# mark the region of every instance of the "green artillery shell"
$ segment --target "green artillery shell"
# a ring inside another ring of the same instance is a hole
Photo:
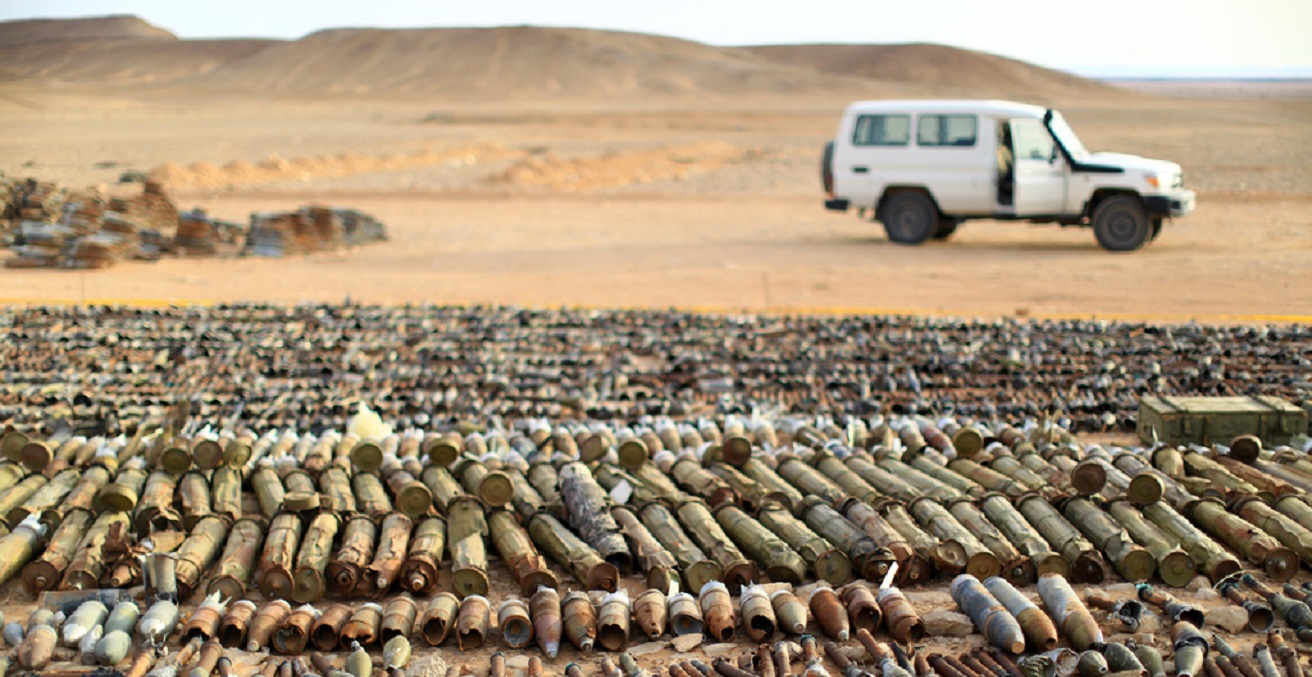
[[[985,578],[1002,574],[1002,561],[982,543],[945,508],[932,500],[922,498],[915,501],[909,506],[911,513],[919,524],[942,541],[950,541],[960,544],[967,556],[965,571],[979,578]]]
[[[730,487],[740,498],[744,507],[750,510],[754,510],[767,502],[786,502],[786,498],[781,495],[771,495],[764,486],[742,473],[738,468],[723,462],[717,462],[709,465],[708,470],[727,483]],[[651,497],[647,500],[655,500],[656,497]]]
[[[992,468],[984,466],[973,460],[962,458],[956,458],[948,462],[948,469],[974,482],[990,492],[996,492],[1015,498],[1026,492],[1026,488],[1006,475]]]
[[[643,524],[633,509],[627,506],[612,506],[611,513],[626,539],[639,569],[647,573],[647,587],[667,591],[672,583],[677,584],[681,581],[678,571],[678,563],[673,554],[669,552]]]
[[[921,557],[932,563],[933,568],[950,574],[958,573],[964,570],[967,560],[965,549],[954,541],[942,541],[919,526],[903,504],[888,500],[878,506],[879,512],[886,522],[907,540]]]
[[[353,594],[360,582],[363,569],[372,561],[379,528],[372,519],[365,515],[354,515],[347,520],[337,554],[329,563],[326,570],[329,594],[337,596],[345,596]]]
[[[840,509],[844,516],[868,535],[878,545],[886,549],[893,555],[899,566],[895,580],[901,584],[927,581],[932,574],[932,567],[927,559],[918,554],[913,547],[872,505],[856,499],[848,500]]]
[[[674,557],[682,573],[682,579],[688,588],[698,590],[709,581],[719,579],[723,572],[722,566],[710,560],[683,530],[667,506],[661,503],[645,503],[639,512],[644,525],[649,531]]]
[[[1197,677],[1202,674],[1204,659],[1207,655],[1207,641],[1201,635],[1194,626],[1186,622],[1176,622],[1171,629],[1171,633],[1175,654],[1174,660],[1175,666],[1175,676],[1180,677]]]
[[[863,578],[874,580],[881,578],[895,560],[893,554],[887,550],[878,546],[869,536],[817,496],[807,496],[798,507],[796,514],[813,530],[846,554],[853,566]]]
[[[111,510],[120,511],[129,511],[134,508],[145,485],[148,473],[145,469],[144,459],[133,459],[124,464],[113,482],[105,486],[98,494],[94,506],[97,511]],[[3,502],[6,495],[0,497],[0,504]],[[2,505],[0,511],[7,512]],[[40,479],[44,484],[44,478]]]
[[[1299,567],[1298,555],[1271,536],[1236,515],[1227,512],[1223,502],[1213,499],[1203,499],[1192,504],[1189,513],[1190,518],[1203,529],[1222,540],[1228,546],[1244,555],[1250,562],[1263,568],[1269,576],[1278,581],[1290,580],[1297,572]]]
[[[848,497],[848,493],[835,482],[797,457],[785,456],[780,458],[777,470],[779,475],[806,495],[819,497],[831,506],[841,505]]]
[[[410,473],[398,467],[385,475],[387,486],[392,492],[397,509],[414,519],[418,519],[431,511],[433,506],[432,494],[428,487],[418,480]]]
[[[380,440],[365,437],[355,444],[350,453],[351,462],[360,473],[372,473],[378,470],[383,460],[383,453]]]
[[[1023,556],[1001,531],[989,521],[979,507],[969,500],[958,500],[949,504],[949,512],[974,536],[990,550],[1003,564],[1002,576],[1017,585],[1027,585],[1035,580],[1035,567],[1028,557]]]
[[[484,597],[480,595],[469,595],[462,600],[456,619],[455,625],[458,648],[462,651],[470,651],[475,650],[482,646],[488,635],[491,609],[490,602]]]
[[[1020,488],[1020,493],[1034,492],[1055,494],[1058,490],[1043,477],[1023,463],[1019,458],[1009,455],[998,455],[987,464],[990,469],[1005,476]]]
[[[360,512],[373,518],[377,521],[381,521],[390,515],[392,511],[392,504],[379,478],[375,475],[367,473],[358,473],[353,476],[351,481],[358,507]]]
[[[177,604],[170,600],[165,599],[154,602],[139,618],[136,629],[137,636],[146,642],[157,646],[161,645],[178,625],[179,617],[179,610]]]
[[[424,440],[423,447],[424,453],[429,456],[432,462],[440,466],[449,466],[458,458],[463,448],[463,437],[458,431],[450,430],[436,436],[430,435]]]
[[[47,530],[45,526],[34,518],[30,517],[14,527],[12,531],[0,539],[0,586],[7,582],[29,562],[40,545]]]
[[[321,651],[336,651],[340,645],[340,637],[341,631],[352,614],[352,609],[344,604],[332,604],[325,609],[310,629],[310,642]]]
[[[1254,497],[1239,497],[1230,502],[1231,510],[1247,521],[1275,538],[1283,545],[1294,551],[1304,562],[1312,563],[1312,531]]]
[[[615,591],[620,575],[615,566],[603,560],[599,554],[548,513],[543,512],[533,516],[528,522],[527,529],[534,542],[560,565],[570,571],[573,576],[591,590]]]
[[[197,471],[192,471],[183,475],[178,484],[177,491],[182,508],[182,513],[184,526],[190,530],[203,517],[212,514],[211,508],[210,485],[205,475]]]
[[[840,487],[845,494],[863,501],[878,502],[886,498],[884,494],[851,470],[847,465],[832,454],[827,452],[818,452],[815,463],[816,469]],[[836,507],[842,503],[830,503]]]
[[[1016,620],[1020,627],[1029,651],[1035,653],[1051,651],[1057,647],[1058,642],[1057,631],[1050,618],[1027,597],[1022,594],[1009,582],[1002,578],[994,577],[984,581],[983,585],[1003,606]]]
[[[579,462],[570,462],[560,468],[560,492],[567,511],[569,525],[608,562],[615,566],[622,573],[632,572],[633,567],[632,559],[618,525],[608,511],[608,496],[595,479],[585,465]]]
[[[247,430],[241,432],[223,446],[223,464],[233,468],[239,468],[245,465],[252,455],[252,447],[257,439],[252,431]]]
[[[558,490],[559,482],[558,472],[552,464],[544,462],[531,463],[526,475],[530,482],[543,498],[546,503],[550,505],[559,502]]]
[[[908,465],[916,469],[942,483],[951,487],[965,496],[976,497],[981,496],[986,493],[985,487],[967,477],[936,463],[926,456],[923,454],[912,457],[906,461]]]
[[[530,595],[540,587],[555,588],[558,583],[555,576],[550,570],[545,559],[537,550],[529,534],[516,520],[513,514],[504,510],[490,510],[486,516],[488,528],[494,545],[500,557],[512,574],[523,594]]]
[[[1150,579],[1156,571],[1156,561],[1148,551],[1133,542],[1123,528],[1109,515],[1100,509],[1087,498],[1073,497],[1064,503],[1062,510],[1067,519],[1081,531],[1097,549],[1105,553],[1122,576],[1133,583]]]
[[[421,477],[422,481],[430,490],[435,505],[441,511],[446,511],[449,504],[461,497],[468,495],[447,468],[436,466],[428,466],[422,472]]]
[[[67,590],[89,590],[99,588],[99,579],[106,570],[107,558],[105,548],[106,543],[116,531],[121,539],[129,526],[130,519],[127,512],[106,512],[100,514],[88,530],[66,569],[61,587]],[[0,539],[0,544],[4,543],[4,539]]]
[[[64,646],[72,648],[76,647],[83,637],[96,627],[102,624],[108,615],[109,610],[100,600],[89,600],[80,605],[64,622],[60,629],[62,635],[61,639]]]
[[[254,577],[262,593],[268,598],[289,598],[294,588],[294,582],[292,577],[296,551],[301,538],[303,527],[300,516],[294,513],[281,513],[273,518]]]
[[[1256,495],[1262,492],[1257,487],[1233,474],[1218,462],[1201,454],[1193,452],[1183,453],[1182,459],[1189,475],[1206,478],[1214,488],[1221,489],[1224,493],[1233,492],[1244,494]]]
[[[514,487],[511,505],[521,520],[526,521],[533,513],[546,508],[546,504],[539,493],[528,481],[522,470],[507,466],[502,470],[510,479]]]
[[[920,641],[924,634],[924,623],[915,609],[898,588],[894,587],[888,587],[878,591],[876,598],[882,613],[884,624],[891,636],[900,643],[907,644]]]
[[[224,466],[216,469],[211,474],[209,493],[213,512],[233,522],[241,519],[243,512],[241,504],[242,490],[242,481],[240,471],[234,468]]]
[[[1037,495],[1027,495],[1017,499],[1016,507],[1026,519],[1044,538],[1053,549],[1064,557],[1071,566],[1071,579],[1078,583],[1100,583],[1106,576],[1106,566],[1101,556],[1076,528],[1072,525],[1045,499]]]
[[[937,478],[899,460],[889,457],[884,457],[877,460],[878,465],[884,470],[891,473],[908,484],[912,485],[917,492],[915,497],[926,496],[940,500],[951,500],[964,496],[963,492]],[[941,470],[955,477],[959,477],[943,468]]]
[[[372,596],[384,593],[398,578],[407,553],[413,522],[409,517],[401,513],[390,513],[382,522],[379,532],[376,551],[370,564],[362,570],[357,595]]]
[[[843,463],[849,472],[854,472],[868,484],[883,494],[904,502],[909,502],[922,495],[917,489],[893,473],[875,464],[866,456],[854,454],[843,459]]]
[[[175,575],[180,597],[185,599],[192,593],[214,561],[229,534],[227,527],[222,519],[216,516],[207,516],[197,522],[184,542],[178,547]]]
[[[764,565],[766,574],[773,580],[799,585],[806,576],[807,564],[803,558],[791,549],[785,541],[751,517],[739,506],[727,503],[717,507],[713,512],[718,522],[737,544],[754,560]]]
[[[1052,618],[1060,632],[1077,651],[1084,651],[1090,648],[1094,642],[1103,642],[1103,635],[1096,621],[1063,577],[1051,574],[1039,577],[1037,585],[1039,595],[1047,612]]]
[[[93,515],[90,511],[82,509],[74,509],[65,514],[63,520],[50,538],[48,544],[39,558],[27,564],[22,571],[22,578],[24,586],[30,594],[53,589],[58,585],[76,552],[77,546],[83,538],[92,522]]]
[[[764,527],[779,537],[791,548],[801,555],[818,578],[836,586],[842,585],[852,578],[852,565],[847,555],[833,547],[830,543],[810,529],[805,523],[795,518],[785,506],[778,504],[770,504],[763,507],[757,514],[757,518]]]
[[[131,629],[125,630],[104,631],[101,637],[97,642],[94,651],[96,663],[102,666],[115,666],[124,660],[132,647]]]
[[[403,564],[399,577],[399,583],[406,590],[417,595],[430,595],[437,587],[439,571],[442,555],[446,547],[446,520],[437,516],[430,516],[420,521],[411,540],[407,557]]]
[[[400,635],[390,638],[383,646],[383,666],[391,674],[406,667],[410,661],[412,648],[407,636]]]
[[[36,492],[21,505],[15,507],[7,512],[6,523],[12,526],[20,522],[31,514],[37,515],[52,528],[58,527],[60,507],[64,499],[80,479],[80,470],[73,468],[68,468],[55,475],[50,481],[38,488]]]
[[[509,503],[513,497],[514,491],[513,481],[503,472],[489,469],[483,462],[470,458],[463,458],[453,470],[460,479],[462,485],[468,493],[476,495],[491,507],[503,507]]]
[[[631,476],[638,482],[644,485],[654,497],[673,503],[683,499],[684,495],[669,477],[653,464],[645,464],[637,468],[628,471]],[[640,504],[646,502],[636,498],[632,501]]]
[[[1241,570],[1242,566],[1237,560],[1202,531],[1189,522],[1185,517],[1169,506],[1161,502],[1141,508],[1143,515],[1179,543],[1201,568],[1202,572],[1215,582],[1223,579]]]
[[[93,465],[85,469],[72,489],[59,503],[59,511],[64,512],[75,509],[93,510],[96,496],[110,480],[110,471],[101,465]]]
[[[670,469],[670,476],[673,477],[678,486],[690,493],[703,499],[713,506],[726,502],[737,502],[741,499],[727,482],[704,467],[694,458],[685,456],[676,460]]]
[[[344,469],[337,467],[328,467],[318,477],[319,490],[328,500],[334,510],[344,517],[352,515],[357,511],[355,496],[352,490],[350,478]]]
[[[305,604],[320,600],[327,591],[325,570],[332,553],[332,545],[340,524],[340,518],[334,513],[322,512],[315,515],[306,529],[297,555],[295,568],[293,574],[293,589],[290,596],[294,601]]]
[[[721,567],[723,580],[733,591],[738,589],[743,585],[760,579],[756,564],[746,558],[730,538],[721,528],[705,503],[697,499],[690,499],[676,506],[676,514],[685,531],[703,552],[707,553]]]
[[[1154,647],[1142,644],[1133,647],[1133,653],[1148,672],[1150,677],[1162,677],[1165,673],[1161,653]]]
[[[802,500],[803,496],[801,492],[760,459],[752,458],[743,463],[739,468],[742,473],[762,486],[766,490],[765,501],[778,497],[783,499],[786,506],[791,510],[795,510]]]
[[[1088,650],[1081,653],[1077,665],[1077,670],[1079,677],[1100,677],[1108,673],[1109,667],[1103,654],[1093,650]]]
[[[454,624],[460,602],[453,594],[446,592],[440,592],[431,599],[420,620],[420,632],[428,646],[440,646]]]
[[[487,558],[484,540],[489,531],[482,504],[472,496],[457,497],[448,507],[448,549],[452,560],[453,582],[457,595],[463,598],[472,595],[484,595],[488,592]]]
[[[970,617],[987,642],[1014,654],[1024,653],[1026,644],[1024,635],[1018,622],[975,576],[968,574],[961,574],[952,581],[951,593],[954,600],[966,615]]]
[[[222,600],[234,600],[243,598],[250,582],[252,573],[263,542],[263,530],[260,523],[253,519],[242,519],[234,523],[227,537],[219,564],[207,585],[206,595],[219,593]]]
[[[37,474],[29,475],[13,486],[0,493],[0,515],[5,515],[5,525],[11,528],[21,520],[10,522],[7,515],[24,504],[42,487],[49,481],[45,476]]]
[[[1173,538],[1151,522],[1129,501],[1115,501],[1107,505],[1107,511],[1126,531],[1135,541],[1146,549],[1157,561],[1157,575],[1170,586],[1182,587],[1197,575],[1197,568],[1193,559],[1177,546]]]
[[[1026,521],[1024,517],[1006,497],[998,494],[989,494],[980,504],[980,508],[988,519],[1021,553],[1030,558],[1034,566],[1035,574],[1056,573],[1065,576],[1070,575],[1070,565],[1062,556],[1052,551],[1042,535]]]
[[[807,607],[789,590],[778,590],[770,595],[770,600],[775,616],[775,624],[777,628],[786,634],[798,635],[805,632],[808,616]],[[674,607],[671,603],[671,613]],[[700,617],[697,620],[700,625]]]
[[[261,512],[266,519],[273,520],[283,508],[285,489],[280,478],[274,468],[268,464],[256,469],[250,478],[250,484],[257,498]]]

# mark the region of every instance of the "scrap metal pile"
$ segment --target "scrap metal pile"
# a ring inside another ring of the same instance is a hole
[[[355,210],[311,205],[292,212],[252,213],[250,230],[246,240],[246,252],[251,255],[273,257],[303,254],[388,240],[384,226],[372,217]]]
[[[237,664],[272,675],[404,673],[410,657],[433,650],[451,658],[451,677],[476,671],[460,663],[485,647],[527,652],[526,673],[581,675],[597,659],[608,677],[658,668],[674,677],[826,675],[1013,677],[1117,673],[1265,677],[1303,677],[1295,647],[1312,639],[1312,611],[1294,577],[1312,562],[1312,442],[1302,433],[1271,449],[1247,436],[1213,447],[1122,448],[1079,443],[1068,424],[1130,415],[1115,408],[1026,419],[1054,402],[1012,382],[1019,375],[1060,392],[1066,404],[1097,395],[1115,404],[1118,379],[1133,373],[1183,391],[1242,367],[1253,384],[1281,383],[1303,393],[1283,361],[1307,360],[1309,333],[1299,328],[1265,330],[1260,345],[1238,347],[1253,330],[1076,323],[969,323],[888,318],[728,318],[669,312],[524,311],[506,308],[234,307],[159,310],[34,308],[9,311],[2,329],[7,432],[0,439],[0,582],[18,579],[40,608],[2,633],[24,671],[80,660],[140,677],[158,659],[160,674],[235,674]],[[941,651],[915,599],[932,582],[944,583],[984,643],[963,653]],[[1214,631],[1208,615],[1165,591],[1202,575],[1243,619]],[[1141,584],[1131,600],[1071,588],[1120,580]],[[642,666],[625,648],[668,639],[674,652]],[[1251,664],[1225,637],[1265,639]],[[1170,642],[1139,631],[1151,617],[1170,624]],[[1200,355],[1214,358],[1198,368],[1151,369]],[[955,375],[970,376],[971,387],[935,392]],[[506,674],[507,656],[492,655],[490,677]],[[740,639],[751,643],[715,654],[710,649]],[[879,386],[914,377],[917,388]]]

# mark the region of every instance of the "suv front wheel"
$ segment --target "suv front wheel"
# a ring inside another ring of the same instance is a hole
[[[1141,248],[1151,240],[1153,231],[1151,220],[1142,202],[1136,195],[1113,195],[1100,202],[1093,212],[1092,223],[1096,239],[1103,248],[1110,251],[1133,251]]]
[[[921,244],[937,231],[939,218],[936,207],[922,192],[899,192],[889,197],[883,206],[880,217],[890,241],[902,244]]]

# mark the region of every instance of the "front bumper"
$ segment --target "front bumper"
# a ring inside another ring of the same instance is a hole
[[[1174,217],[1182,217],[1190,215],[1195,210],[1196,196],[1195,191],[1183,189],[1177,189],[1166,195],[1156,196],[1147,196],[1143,198],[1148,212],[1153,216]]]

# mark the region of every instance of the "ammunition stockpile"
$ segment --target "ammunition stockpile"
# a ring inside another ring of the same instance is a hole
[[[674,312],[238,305],[164,310],[12,308],[1,327],[0,582],[19,581],[38,609],[3,628],[20,668],[38,672],[78,659],[138,676],[148,669],[303,675],[404,673],[412,660],[445,655],[455,675],[484,673],[461,662],[488,660],[491,674],[580,674],[588,651],[602,652],[605,673],[782,677],[789,674],[978,677],[1164,672],[1162,656],[1136,631],[1156,617],[1176,675],[1302,676],[1294,644],[1312,639],[1312,614],[1297,576],[1312,564],[1311,441],[1303,429],[1272,449],[1250,436],[1204,447],[1081,440],[1080,432],[1131,431],[1137,390],[1307,395],[1308,384],[1260,365],[1307,366],[1312,334],[1298,327],[1269,329],[1251,350],[1236,349],[1255,329],[1135,327],[1102,323],[978,323],[895,318],[723,317]],[[948,598],[981,637],[970,650],[945,653],[933,645]],[[1225,643],[1218,630],[1266,634],[1252,661]],[[1200,576],[1219,591],[1206,606],[1171,592]],[[1224,345],[1211,362],[1182,369],[1180,359]],[[1243,613],[1239,626],[1210,622],[1210,609]],[[649,659],[637,647],[670,641],[675,650]],[[1138,582],[1119,594],[1082,586]],[[1120,331],[1137,335],[1131,346],[1106,339]],[[951,591],[943,600],[922,589],[932,584]],[[234,650],[269,653],[254,664]],[[718,648],[745,639],[740,655]]]

